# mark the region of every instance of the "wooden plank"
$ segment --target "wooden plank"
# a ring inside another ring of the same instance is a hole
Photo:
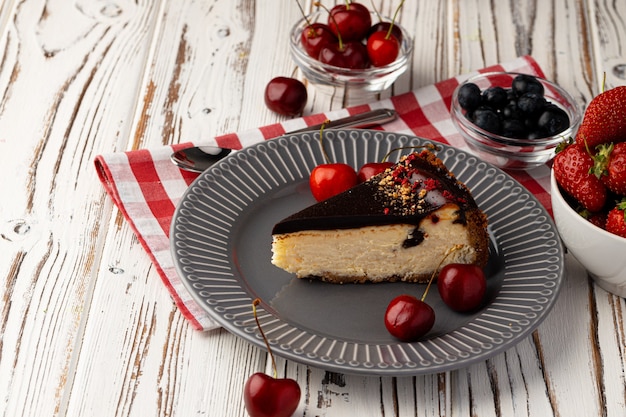
[[[111,210],[98,184],[92,164],[93,155],[101,149],[115,150],[131,129],[128,117],[135,105],[136,87],[141,76],[155,15],[150,5],[126,4],[118,9],[77,8],[66,2],[25,1],[11,9],[16,15],[2,21],[9,22],[2,35],[3,54],[0,76],[2,99],[0,107],[0,163],[3,170],[2,193],[11,200],[0,209],[2,232],[0,242],[2,252],[1,275],[8,278],[2,289],[0,327],[2,331],[0,358],[0,415],[61,415],[72,386],[72,373],[81,341],[85,313],[88,309],[102,237],[100,233],[100,220],[110,216]]]

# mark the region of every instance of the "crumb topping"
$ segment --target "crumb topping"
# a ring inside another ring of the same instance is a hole
[[[465,203],[465,199],[457,195],[450,190],[443,187],[441,181],[435,176],[447,175],[453,183],[457,182],[453,175],[447,171],[442,161],[432,153],[426,150],[402,156],[397,165],[388,169],[379,177],[377,185],[377,193],[384,204],[383,213],[405,216],[418,215],[441,206],[448,202],[452,202],[460,205]]]

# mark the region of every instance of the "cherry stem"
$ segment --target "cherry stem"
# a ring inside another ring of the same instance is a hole
[[[271,359],[274,379],[277,379],[277,368],[274,356],[269,344],[268,340],[265,334],[262,329],[261,325],[258,318],[256,306],[261,302],[259,298],[254,299],[252,304],[253,314],[256,323],[263,340],[265,344]]]
[[[307,24],[307,28],[308,26],[309,30],[312,30],[312,24],[310,20],[306,14],[303,8],[298,0],[296,0],[296,2]],[[314,35],[314,30],[313,33]]]
[[[403,5],[405,0],[402,0],[396,10],[392,19],[392,21],[385,37],[385,39],[389,39],[392,33],[393,26],[395,25],[395,22],[398,14]]]
[[[336,20],[332,14],[331,13],[329,9],[320,2],[317,2],[313,5],[323,8],[329,15],[329,16],[335,25],[337,29],[337,35],[339,48],[339,52],[344,50],[342,38],[339,29],[339,27]],[[348,0],[346,0],[346,3],[348,3]]]
[[[326,119],[322,124],[320,130],[320,145],[322,153],[326,162],[329,163],[331,162],[324,145],[323,134],[326,124],[330,123],[330,119]]]
[[[433,281],[439,270],[445,260],[449,255],[457,250],[461,249],[463,246],[462,244],[458,244],[454,246],[447,250],[444,256],[441,260],[439,264],[431,276],[427,286],[421,298],[421,300],[423,303],[425,299]]]

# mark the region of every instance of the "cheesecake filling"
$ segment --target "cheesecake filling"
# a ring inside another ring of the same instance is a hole
[[[459,214],[458,207],[453,205],[447,206],[424,218],[417,227],[413,224],[398,224],[367,226],[355,229],[327,230],[305,230],[298,232],[273,236],[273,264],[295,275],[299,278],[314,277],[335,282],[426,281],[433,271],[449,263],[471,263],[477,258],[467,229],[457,221]],[[460,249],[446,255],[452,245],[459,245]],[[393,265],[393,276],[390,280],[389,265]]]

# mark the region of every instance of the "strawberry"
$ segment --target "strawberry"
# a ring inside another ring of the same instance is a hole
[[[576,136],[576,143],[582,147],[586,147],[591,150],[601,143],[620,142],[626,141],[626,86],[620,86],[610,90],[604,91],[593,99],[589,104],[585,112],[583,119]]]
[[[605,212],[598,212],[592,213],[585,209],[578,213],[582,217],[588,221],[592,224],[602,229],[606,229],[606,225],[607,215]]]
[[[594,162],[594,166],[592,169],[593,174],[601,180],[608,189],[620,195],[626,195],[626,142],[617,143],[601,144],[596,147],[597,153],[593,156]]]
[[[610,232],[619,236],[626,237],[626,197],[620,202],[618,202],[614,208],[609,211],[607,218],[606,226],[606,230]]]
[[[601,210],[606,203],[607,195],[607,190],[603,183],[594,175],[589,172],[594,165],[594,162],[591,156],[582,148],[578,146],[570,145],[557,153],[554,159],[553,168],[555,178],[558,183],[564,190],[568,194],[580,203],[583,207],[591,212],[597,212]]]

